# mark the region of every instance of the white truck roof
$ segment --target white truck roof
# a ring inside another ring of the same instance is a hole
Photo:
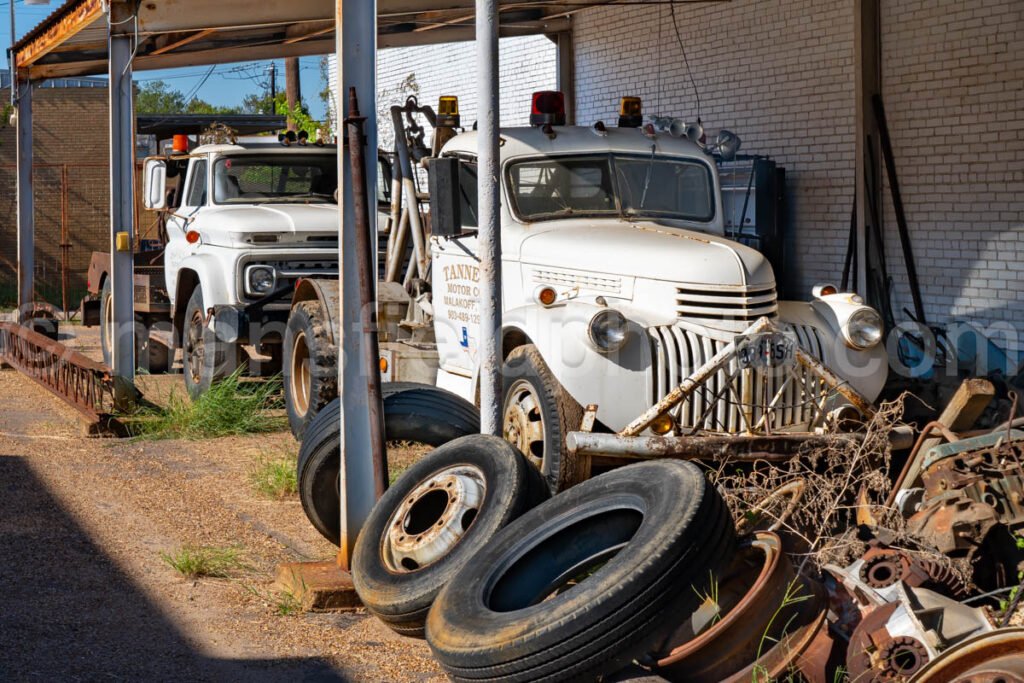
[[[697,145],[687,139],[674,137],[666,132],[658,133],[652,138],[645,135],[641,128],[622,128],[607,126],[605,134],[600,134],[590,127],[572,126],[553,126],[555,138],[551,139],[540,127],[522,127],[501,129],[500,136],[503,142],[500,148],[501,160],[517,157],[559,154],[604,153],[612,152],[642,154],[650,154],[652,145],[656,147],[657,154],[697,159],[711,164],[713,159]],[[477,131],[470,131],[456,136],[444,146],[443,153],[477,155]]]
[[[234,144],[211,144],[198,146],[189,153],[193,155],[239,153],[262,153],[278,151],[295,154],[328,154],[335,155],[338,148],[334,145],[317,146],[313,144],[301,145],[293,143],[289,146],[285,146],[276,140],[269,138],[264,142],[240,141]]]

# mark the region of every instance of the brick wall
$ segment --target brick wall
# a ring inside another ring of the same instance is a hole
[[[920,0],[894,3],[882,2],[884,95],[897,164],[927,314],[931,320],[967,319],[985,326],[1005,320],[1024,332],[1024,141],[1024,4],[1018,0],[980,0],[968,3],[945,0]],[[898,309],[911,306],[893,212],[886,196],[887,257],[894,276]],[[1018,331],[1008,345],[1019,351],[1024,347]]]
[[[382,116],[394,104],[402,104],[412,91],[402,87],[412,75],[419,89],[417,95],[419,102],[436,108],[440,95],[455,95],[459,97],[462,122],[468,129],[476,120],[475,44],[471,42],[426,46],[384,49],[378,52],[378,98]],[[520,126],[528,123],[532,91],[555,88],[556,80],[556,51],[554,43],[544,36],[504,38],[500,42],[500,120],[502,126]],[[386,149],[390,149],[393,133],[389,117],[380,126],[380,145]],[[333,85],[335,59],[329,61]]]
[[[34,94],[34,144],[35,156],[34,191],[36,211],[36,278],[38,295],[52,303],[60,304],[62,193],[62,166],[67,165],[67,227],[69,238],[70,303],[75,306],[85,286],[85,278],[92,251],[109,249],[109,150],[108,97],[106,89],[74,88],[70,89],[39,89]],[[17,237],[16,216],[16,133],[10,125],[3,125],[0,129],[0,298],[10,298],[16,290]],[[9,98],[9,92],[0,90],[0,97]]]

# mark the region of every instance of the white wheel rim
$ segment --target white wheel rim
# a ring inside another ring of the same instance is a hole
[[[545,430],[540,405],[540,400],[532,384],[524,380],[517,380],[510,388],[505,403],[503,422],[503,431],[505,439],[517,447],[536,467],[541,468],[545,449]]]
[[[381,554],[387,568],[396,573],[409,573],[428,567],[449,554],[471,527],[486,495],[486,484],[482,470],[474,466],[460,465],[440,470],[410,492],[390,518],[381,542]]]

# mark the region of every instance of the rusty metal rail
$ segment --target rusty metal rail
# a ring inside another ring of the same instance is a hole
[[[90,433],[121,433],[121,424],[114,416],[114,380],[110,369],[77,351],[68,348],[26,327],[14,323],[4,322],[0,324],[0,361],[21,372],[79,411],[88,423]]]

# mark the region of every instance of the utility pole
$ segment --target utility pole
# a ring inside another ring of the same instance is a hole
[[[270,93],[271,97],[270,114],[276,114],[276,97],[277,93],[276,70],[276,63],[272,60],[268,69],[270,78]]]
[[[287,103],[290,112],[294,111],[301,103],[300,62],[298,57],[285,58],[286,93]],[[297,124],[293,117],[289,115],[288,120],[288,130],[297,130]]]

